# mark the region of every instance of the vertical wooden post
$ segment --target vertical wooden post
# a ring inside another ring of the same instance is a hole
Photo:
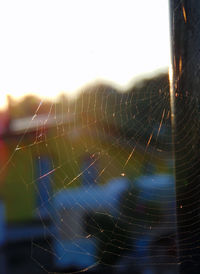
[[[177,210],[178,252],[180,267],[180,273],[200,273],[200,1],[194,0],[170,0],[170,18],[172,58],[171,90],[172,127],[174,143],[175,168],[176,186]]]

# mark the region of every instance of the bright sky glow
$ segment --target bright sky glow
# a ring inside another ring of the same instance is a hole
[[[123,86],[127,84],[140,74],[151,72],[163,67],[167,68],[169,64],[168,0],[95,0],[17,0],[0,0],[0,35],[1,39],[0,48],[0,105],[4,106],[6,94],[10,94],[16,98],[28,93],[33,93],[51,97],[61,92],[72,94],[85,83],[99,79],[104,79]]]

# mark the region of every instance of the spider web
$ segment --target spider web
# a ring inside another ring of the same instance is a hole
[[[64,95],[57,101],[50,102],[40,101],[30,118],[14,118],[9,129],[15,133],[17,142],[7,165],[12,167],[12,172],[16,178],[16,183],[22,185],[24,196],[21,210],[19,214],[16,205],[9,210],[14,212],[16,218],[35,219],[42,224],[42,244],[33,237],[31,248],[31,256],[44,272],[59,271],[83,272],[87,271],[100,272],[110,268],[117,273],[123,273],[134,268],[141,271],[146,268],[157,269],[166,263],[171,271],[175,271],[176,257],[177,259],[175,237],[176,232],[175,217],[175,202],[169,97],[168,73],[165,73],[139,82],[128,90],[119,91],[114,87],[106,83],[102,83],[91,85],[85,88],[76,100],[70,101]],[[41,252],[47,254],[51,260],[51,266],[45,264],[39,256]],[[14,200],[20,207],[21,192]]]
[[[23,231],[24,235],[20,235],[21,239],[31,239],[30,256],[39,273],[80,273],[84,272],[99,273],[105,272],[112,273],[176,273],[177,269],[175,189],[174,182],[174,160],[172,151],[169,85],[168,73],[166,72],[142,79],[128,88],[122,88],[105,81],[89,84],[81,89],[77,98],[71,100],[64,94],[57,99],[43,100],[30,96],[17,103],[10,98],[10,110],[11,120],[5,140],[11,156],[1,169],[1,174],[7,171],[3,193],[8,221],[27,222],[31,228]],[[109,49],[111,57],[107,63],[120,56],[119,67],[126,67],[125,55],[118,53],[110,44],[101,42],[101,46]],[[109,29],[114,35],[116,43],[120,40],[115,24],[120,14],[116,13]],[[89,20],[94,20],[98,13],[91,3],[94,10]],[[74,62],[83,56],[87,44],[82,43],[84,49]],[[85,39],[83,31],[76,46]],[[146,59],[147,48],[143,48],[142,58]],[[153,34],[148,34],[149,42],[154,40]],[[130,22],[131,12],[126,21],[126,28]],[[105,17],[110,19],[110,13],[106,9]],[[101,23],[97,23],[97,28],[101,33]],[[110,33],[102,38],[110,40]],[[30,267],[29,274],[37,272]],[[99,47],[100,39],[93,44]],[[41,62],[41,66],[47,61],[44,57]],[[91,27],[91,22],[82,26]],[[46,12],[46,5],[40,7]],[[183,9],[184,21],[187,15]],[[145,26],[139,35],[147,30]],[[54,35],[50,35],[50,44]],[[57,39],[57,29],[54,34]],[[132,42],[126,48],[132,47]],[[183,66],[180,61],[179,68]],[[35,25],[31,23],[33,30]],[[83,58],[83,63],[87,61]]]

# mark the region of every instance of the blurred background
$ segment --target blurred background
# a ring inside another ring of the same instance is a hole
[[[1,37],[0,52],[0,149],[0,268],[2,274],[65,272],[114,273],[158,273],[176,273],[176,252],[175,197],[173,169],[168,71],[170,60],[168,0],[116,1],[16,1],[0,2],[0,33]]]

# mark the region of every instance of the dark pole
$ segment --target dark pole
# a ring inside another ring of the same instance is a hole
[[[200,0],[170,0],[170,18],[172,58],[171,89],[171,99],[172,121],[175,163],[176,190],[177,208],[177,228],[178,256],[180,267],[180,273],[200,273]]]

